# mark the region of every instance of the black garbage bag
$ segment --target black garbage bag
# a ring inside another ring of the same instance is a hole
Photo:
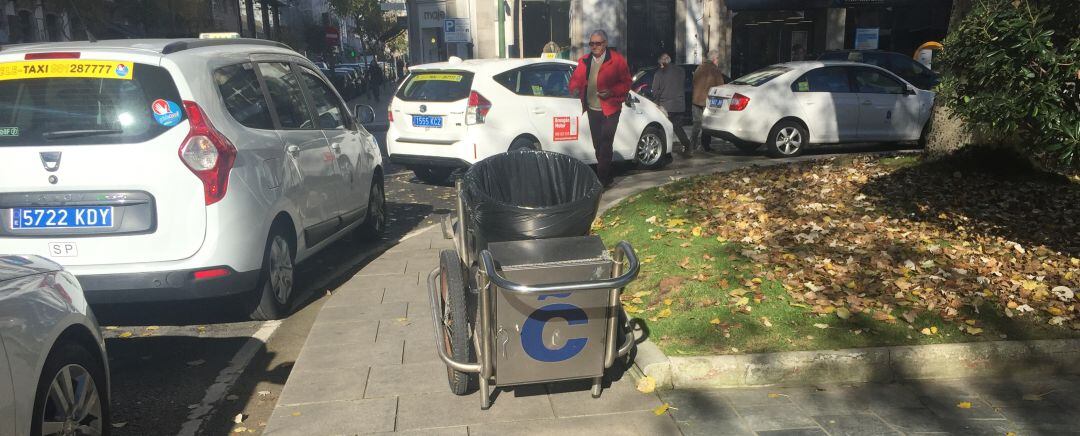
[[[518,150],[492,156],[473,165],[463,176],[463,194],[468,217],[468,226],[475,237],[473,247],[476,253],[485,248],[488,243],[519,240],[578,236],[587,235],[598,209],[602,190],[600,182],[589,166],[570,156],[557,153],[532,150]]]

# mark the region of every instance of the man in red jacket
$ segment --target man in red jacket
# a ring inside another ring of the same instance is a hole
[[[590,128],[597,161],[597,175],[606,188],[613,180],[611,173],[612,147],[623,104],[630,89],[632,80],[625,57],[607,47],[608,41],[607,34],[602,30],[595,30],[590,37],[590,53],[580,58],[571,78],[569,86],[570,91],[577,94],[582,101],[583,109],[588,112]]]

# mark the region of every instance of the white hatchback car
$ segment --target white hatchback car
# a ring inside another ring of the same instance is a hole
[[[337,93],[311,62],[276,41],[241,39],[127,40],[12,45],[0,50],[0,118],[0,252],[36,254],[53,258],[78,277],[91,304],[185,300],[251,292],[251,316],[261,319],[281,317],[287,309],[293,286],[293,265],[355,229],[377,237],[385,225],[381,155],[374,138],[358,124]]]
[[[454,60],[447,62],[413,66],[392,100],[388,115],[387,149],[390,161],[412,169],[420,179],[430,183],[443,182],[454,169],[466,167],[489,156],[517,148],[535,148],[567,154],[587,163],[596,163],[587,113],[583,113],[581,101],[569,93],[568,84],[575,63],[563,60],[511,59]],[[634,161],[644,168],[657,168],[666,163],[671,151],[672,125],[654,103],[631,92],[622,110],[613,148],[614,161]]]
[[[834,61],[805,61],[773,65],[741,77],[728,84],[711,88],[702,123],[705,132],[729,140],[742,150],[751,151],[765,143],[769,155],[780,157],[798,156],[811,144],[859,142],[886,142],[925,141],[935,93],[917,88],[890,72],[878,67],[861,63]]]
[[[58,264],[38,256],[0,255],[0,348],[0,435],[101,435],[109,432],[110,379],[105,345],[93,314],[89,308],[78,281]]]

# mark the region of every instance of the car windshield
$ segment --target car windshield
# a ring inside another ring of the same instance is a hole
[[[401,100],[412,101],[450,102],[467,98],[471,89],[473,74],[468,72],[456,71],[417,71],[408,77],[396,96]]]
[[[780,66],[772,66],[751,73],[743,76],[731,82],[734,85],[748,85],[756,87],[768,82],[773,79],[791,70],[791,68]]]
[[[43,75],[39,77],[22,73],[23,67],[33,62],[13,62],[0,64],[0,147],[34,145],[82,145],[143,142],[153,138],[185,119],[179,94],[170,73],[155,65],[126,62],[81,60],[62,63],[71,76]],[[58,63],[54,62],[49,66],[55,70]]]

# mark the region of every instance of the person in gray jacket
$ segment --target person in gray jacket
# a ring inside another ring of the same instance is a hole
[[[666,53],[662,53],[658,59],[659,66],[654,74],[651,86],[654,101],[663,109],[673,125],[675,133],[684,150],[689,148],[691,144],[686,132],[683,128],[686,104],[685,99],[685,74],[682,68],[671,63],[671,57]]]

